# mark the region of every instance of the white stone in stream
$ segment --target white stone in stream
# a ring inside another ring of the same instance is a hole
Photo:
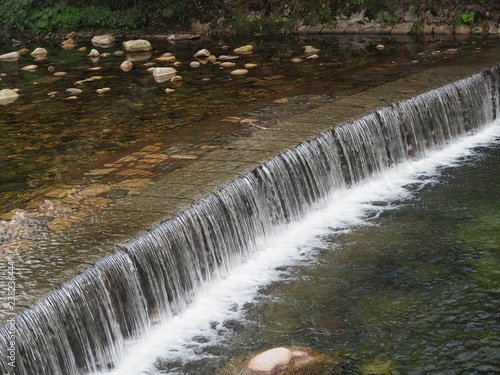
[[[248,74],[248,70],[246,69],[238,69],[231,71],[231,75],[239,76]]]
[[[82,91],[82,90],[75,88],[69,88],[65,90],[66,94],[73,96],[76,95],[80,94]]]
[[[152,69],[153,74],[153,78],[154,78],[156,82],[161,83],[171,79],[176,75],[177,71],[175,68],[167,67],[157,67]]]
[[[41,57],[46,56],[48,52],[47,51],[46,49],[41,47],[37,47],[31,54],[31,56],[37,57]]]
[[[111,35],[107,34],[105,35],[97,35],[92,38],[91,42],[93,45],[102,46],[108,46],[112,44],[116,41],[114,37]]]
[[[196,68],[200,67],[201,63],[197,61],[193,61],[189,64],[192,68]]]
[[[3,105],[11,103],[16,100],[19,96],[14,90],[8,89],[3,89],[1,90],[0,91],[0,104]]]
[[[291,351],[287,349],[282,347],[271,349],[257,355],[249,361],[248,366],[248,370],[258,373],[259,372],[269,373],[271,374],[285,367],[290,364],[291,360],[293,359],[293,355]]]
[[[120,65],[120,69],[121,69],[125,72],[127,72],[131,70],[133,66],[133,63],[130,61],[125,61]]]
[[[86,56],[91,57],[99,57],[100,55],[100,54],[96,49],[92,49],[88,55]]]
[[[128,53],[143,52],[147,52],[152,50],[152,46],[150,42],[146,40],[142,39],[138,39],[136,40],[131,40],[123,42],[123,46],[124,50]]]
[[[30,65],[26,66],[20,69],[27,71],[33,71],[37,69],[39,67],[36,65]]]
[[[194,54],[194,57],[199,58],[207,58],[212,54],[206,49],[202,49],[200,50]]]
[[[14,61],[19,59],[20,55],[18,52],[12,52],[8,53],[0,55],[0,61]]]

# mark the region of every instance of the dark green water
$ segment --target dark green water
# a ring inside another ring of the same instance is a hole
[[[348,234],[324,237],[324,247],[317,249],[318,254],[310,264],[293,268],[285,281],[274,284],[265,291],[261,301],[248,309],[248,324],[235,337],[231,347],[252,350],[282,345],[302,345],[345,356],[348,360],[344,373],[382,374],[500,374],[500,194],[500,146],[481,149],[478,155],[463,159],[460,166],[444,168],[436,184],[431,184],[416,192],[414,199],[398,202],[397,207],[386,211],[374,221],[375,226],[360,228]]]

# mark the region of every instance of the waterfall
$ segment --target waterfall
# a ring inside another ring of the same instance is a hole
[[[225,276],[234,267],[264,246],[268,238],[289,224],[298,221],[336,191],[349,188],[368,178],[409,159],[422,157],[428,152],[444,146],[459,137],[475,131],[496,119],[499,111],[499,68],[493,68],[465,79],[379,110],[352,122],[341,125],[274,157],[219,189],[169,220],[120,248],[16,316],[16,369],[11,368],[6,357],[10,346],[9,322],[0,327],[0,373],[51,375],[84,374],[110,370],[116,366],[126,354],[127,343],[146,338],[150,327],[168,320],[185,310],[212,281]]]

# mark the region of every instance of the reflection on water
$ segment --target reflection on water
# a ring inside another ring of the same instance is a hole
[[[84,41],[70,51],[54,45],[42,45],[50,51],[45,59],[37,61],[27,53],[15,62],[0,62],[0,88],[19,89],[20,97],[13,103],[0,107],[0,205],[4,207],[29,193],[54,181],[116,150],[141,140],[148,140],[167,137],[171,131],[240,105],[275,93],[284,92],[307,81],[342,82],[344,88],[354,84],[370,86],[370,80],[390,79],[376,74],[393,68],[395,74],[405,74],[419,67],[411,61],[432,62],[468,53],[477,48],[468,42],[460,42],[461,54],[445,54],[447,48],[455,48],[458,42],[437,40],[417,43],[410,39],[401,42],[376,36],[353,36],[309,39],[289,38],[252,39],[256,51],[250,55],[242,55],[237,59],[235,68],[242,68],[246,62],[258,64],[245,76],[236,78],[218,64],[209,62],[193,69],[189,65],[197,49],[208,48],[213,55],[232,54],[232,48],[249,42],[235,39],[204,41],[176,44],[158,41],[153,43],[155,50],[149,60],[135,61],[132,71],[125,72],[118,68],[126,57],[114,55],[122,48],[119,43],[108,49],[97,48],[102,52],[111,55],[93,60],[87,56],[92,46]],[[175,63],[154,60],[166,52],[172,52],[182,64],[176,68],[183,78],[182,82],[174,84],[170,82],[157,83],[147,69],[153,66],[171,66]],[[296,64],[290,62],[291,58],[302,56],[304,45],[313,45],[321,50],[319,57]],[[73,86],[83,91],[72,100],[65,91]],[[20,68],[34,63],[39,67],[34,71],[25,71]],[[373,47],[383,42],[387,48],[381,52]],[[103,88],[111,89],[100,94],[96,91]],[[336,94],[331,86],[326,94]],[[347,68],[359,70],[346,74]],[[35,45],[17,46],[34,49]],[[176,92],[164,93],[168,87]],[[79,47],[88,47],[84,52]]]

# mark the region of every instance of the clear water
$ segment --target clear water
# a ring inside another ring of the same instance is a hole
[[[368,374],[494,374],[500,372],[500,293],[499,194],[500,128],[498,123],[422,160],[404,164],[354,189],[337,193],[324,209],[318,210],[274,239],[274,243],[208,289],[186,313],[154,329],[146,341],[130,345],[126,359],[113,374],[216,374],[231,360],[242,354],[280,345],[302,345],[344,356],[343,373]]]
[[[87,41],[82,41],[74,50],[65,50],[54,44],[41,45],[49,51],[46,60],[36,61],[27,53],[15,62],[0,62],[0,88],[19,89],[19,98],[13,103],[0,107],[0,210],[13,206],[26,197],[55,182],[67,179],[68,175],[123,148],[138,142],[172,138],[174,130],[190,127],[196,122],[261,98],[285,92],[306,82],[329,82],[328,87],[310,88],[313,93],[331,94],[326,90],[332,90],[331,82],[343,78],[339,89],[359,85],[363,88],[413,71],[426,64],[465,56],[486,45],[478,39],[465,42],[436,40],[419,43],[410,39],[404,43],[378,36],[357,36],[353,38],[329,37],[304,40],[292,37],[238,39],[233,37],[221,39],[172,44],[164,41],[153,41],[154,50],[150,58],[136,62],[131,72],[124,72],[118,67],[126,57],[112,54],[122,49],[120,42],[108,49],[98,48],[101,53],[112,53],[93,62],[87,55],[93,46]],[[235,78],[217,64],[208,63],[195,70],[189,66],[195,52],[201,48],[207,48],[215,55],[232,54],[232,50],[222,49],[225,44],[232,48],[252,42],[256,46],[255,54],[240,56],[235,67],[241,69],[246,62],[259,64],[247,76]],[[172,66],[172,62],[159,62],[154,60],[166,52],[173,52],[182,65],[177,68],[183,80],[178,87],[169,82],[157,83],[147,71],[151,64],[158,66]],[[290,63],[290,58],[302,55],[304,44],[312,44],[321,49],[320,58],[299,64]],[[195,149],[202,144],[199,128],[178,135],[174,147],[191,143],[190,148]],[[234,124],[231,129],[213,126],[208,129],[219,133],[212,141],[228,138],[240,129]],[[39,45],[28,44],[12,47],[0,44],[0,54],[22,48],[33,49]],[[76,87],[84,91],[74,100],[67,100],[65,89]],[[462,51],[458,54],[435,53],[458,47]],[[37,71],[27,72],[20,68],[36,63]],[[95,90],[109,86],[110,92],[98,95]],[[68,74],[62,77],[55,77],[49,69]],[[387,46],[383,52],[374,48],[380,42]],[[175,93],[165,94],[165,88],[176,89]],[[81,47],[86,47],[87,51],[77,51]]]

